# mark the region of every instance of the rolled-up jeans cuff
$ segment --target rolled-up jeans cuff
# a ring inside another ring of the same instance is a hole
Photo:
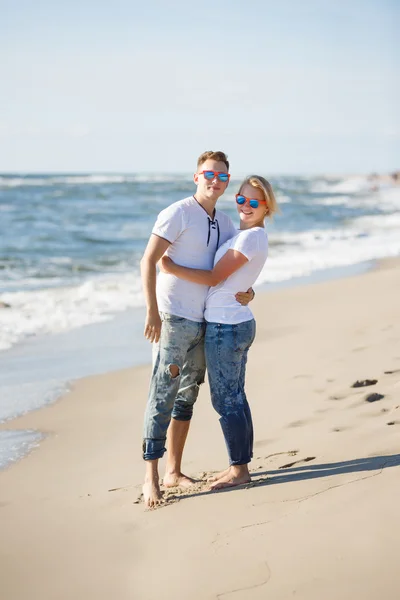
[[[143,453],[143,460],[154,460],[162,458],[166,450],[165,445],[166,440],[148,439],[144,439],[142,447]]]

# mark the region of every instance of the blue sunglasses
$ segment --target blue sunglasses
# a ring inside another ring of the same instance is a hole
[[[228,182],[230,177],[230,174],[223,172],[217,172],[210,170],[205,170],[200,173],[201,175],[202,173],[205,179],[210,181],[217,177],[217,179],[221,182]]]
[[[246,203],[246,201],[249,202],[250,207],[254,208],[258,208],[259,204],[266,204],[266,201],[260,201],[256,199],[249,198],[241,194],[236,194],[236,200],[237,204],[242,205]]]

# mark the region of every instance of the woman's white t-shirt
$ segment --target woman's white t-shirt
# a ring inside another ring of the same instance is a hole
[[[251,309],[238,303],[235,298],[236,293],[246,290],[254,285],[265,263],[268,253],[268,239],[265,229],[261,227],[255,227],[237,233],[234,237],[228,240],[220,247],[216,253],[214,261],[214,267],[229,249],[236,250],[245,256],[249,260],[243,266],[218,285],[210,288],[206,300],[205,316],[206,321],[227,324],[235,324],[254,319]]]

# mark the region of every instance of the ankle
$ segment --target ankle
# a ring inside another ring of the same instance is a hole
[[[146,465],[145,480],[147,482],[158,483],[159,478],[158,469],[158,460],[153,460],[155,461],[146,461]]]
[[[169,466],[167,465],[165,469],[165,475],[172,476],[177,476],[181,475],[181,470],[175,466]]]
[[[249,474],[248,466],[247,464],[244,464],[240,465],[231,465],[230,467],[230,471],[232,475],[237,476],[241,476]]]

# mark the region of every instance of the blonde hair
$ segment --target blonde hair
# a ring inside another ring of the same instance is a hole
[[[229,172],[229,162],[225,153],[221,151],[204,151],[199,157],[197,163],[197,169],[205,162],[209,159],[215,160],[216,161],[225,163],[226,166]]]
[[[239,189],[239,193],[241,193],[244,186],[248,184],[257,189],[261,190],[262,193],[266,202],[267,217],[272,218],[275,213],[280,211],[277,203],[276,198],[271,185],[264,177],[256,175],[250,175],[243,180],[241,184]]]

